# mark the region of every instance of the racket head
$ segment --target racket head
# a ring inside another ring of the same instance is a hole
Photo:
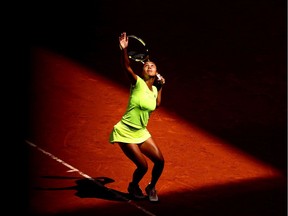
[[[145,62],[145,61],[149,60],[149,52],[148,48],[145,43],[142,39],[134,35],[128,35],[129,45],[127,49],[129,58],[136,62],[140,62],[144,64]]]

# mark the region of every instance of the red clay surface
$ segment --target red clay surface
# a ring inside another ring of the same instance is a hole
[[[30,132],[25,143],[29,157],[28,215],[67,215],[71,216],[100,215],[187,215],[202,216],[206,215],[253,216],[286,216],[286,202],[285,197],[286,177],[280,170],[264,162],[197,127],[179,116],[161,107],[152,114],[148,127],[152,135],[162,150],[166,161],[164,172],[157,186],[160,202],[156,204],[146,201],[127,201],[127,187],[135,166],[126,158],[117,145],[113,145],[108,142],[108,137],[113,126],[121,117],[125,110],[128,97],[129,87],[125,88],[97,73],[97,71],[80,64],[66,57],[44,49],[36,49],[32,51],[33,57],[33,79],[31,107]],[[150,179],[151,163],[149,163],[149,171],[140,185],[143,189]],[[86,179],[90,177],[94,178],[96,182]]]

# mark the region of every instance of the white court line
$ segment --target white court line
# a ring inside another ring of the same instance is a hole
[[[105,187],[104,186],[94,179],[88,175],[86,174],[62,160],[50,153],[41,148],[29,141],[25,140],[25,142],[31,146],[36,148],[36,149],[49,156],[53,159],[70,169],[68,172],[77,172],[82,176],[87,179],[92,181],[96,184],[101,187]],[[136,203],[129,199],[121,195],[121,194],[106,187],[105,188],[106,190],[112,193],[117,197],[127,202],[137,208],[141,210],[148,215],[152,216],[156,216],[156,215],[147,210],[140,206]]]

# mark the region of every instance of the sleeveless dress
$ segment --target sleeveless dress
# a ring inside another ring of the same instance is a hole
[[[148,122],[151,114],[156,108],[156,102],[158,91],[156,87],[152,85],[152,91],[150,90],[145,82],[141,77],[137,76],[136,85],[131,85],[130,90],[130,94],[128,103],[126,111],[119,122],[114,126],[112,131],[110,134],[109,142],[113,144],[114,142],[129,143],[138,144],[142,143],[150,137],[152,136],[147,129]]]

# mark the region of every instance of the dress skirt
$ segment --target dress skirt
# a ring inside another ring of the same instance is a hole
[[[137,144],[143,143],[145,141],[149,138],[151,137],[151,135],[147,129],[146,127],[141,129],[135,128],[123,123],[124,122],[120,121],[115,125],[114,125],[113,129],[110,135],[109,141],[113,144],[115,142]]]

